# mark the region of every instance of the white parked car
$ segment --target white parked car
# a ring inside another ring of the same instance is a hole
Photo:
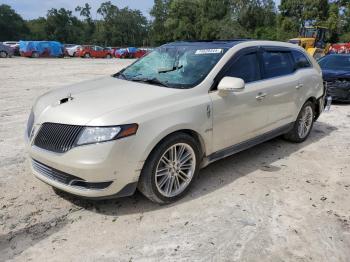
[[[68,44],[64,45],[64,47],[65,49],[67,54],[71,57],[79,56],[78,55],[79,52],[82,47],[79,45],[71,44]]]
[[[55,188],[77,195],[92,198],[120,197],[133,194],[137,188],[152,201],[159,203],[167,203],[177,200],[186,194],[201,168],[215,161],[280,135],[294,142],[303,142],[309,135],[314,122],[323,110],[325,90],[319,65],[303,49],[295,45],[281,42],[236,40],[232,41],[179,42],[163,45],[113,76],[86,82],[53,91],[41,96],[36,102],[29,117],[26,137],[33,170],[36,177]]]
[[[19,42],[15,41],[8,41],[1,43],[12,48],[13,52],[14,55],[18,56],[20,55],[19,50]]]

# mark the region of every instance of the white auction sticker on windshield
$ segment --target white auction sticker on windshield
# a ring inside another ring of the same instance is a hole
[[[215,54],[222,53],[223,51],[223,49],[203,49],[201,50],[196,50],[195,54],[197,55],[208,54]]]

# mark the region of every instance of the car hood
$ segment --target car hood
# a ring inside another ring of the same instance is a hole
[[[169,88],[141,83],[123,80],[112,77],[107,77],[81,83],[52,91],[38,98],[33,110],[37,124],[48,122],[79,125],[94,125],[97,123],[101,125],[108,125],[117,123],[104,123],[97,120],[104,115],[116,112],[119,116],[120,121],[128,119],[127,115],[134,114],[150,107],[171,101],[171,97],[179,93],[183,90]]]
[[[328,81],[329,80],[333,80],[339,78],[345,79],[349,79],[350,81],[350,71],[342,70],[337,70],[323,69],[322,71],[324,80]]]

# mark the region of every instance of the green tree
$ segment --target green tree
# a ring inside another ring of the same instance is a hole
[[[169,32],[171,39],[176,40],[189,40],[196,39],[200,37],[199,30],[196,30],[196,24],[198,23],[199,13],[199,0],[174,0],[170,2],[167,20],[166,19],[165,26],[166,30]]]
[[[287,17],[289,18],[300,27],[309,24],[313,25],[322,23],[328,19],[329,5],[328,0],[281,0],[281,4],[279,8],[281,13],[282,17]]]
[[[276,39],[276,8],[274,2],[271,0],[241,0],[235,2],[233,6],[235,15],[239,24],[247,31],[246,36],[256,38],[261,38]]]
[[[25,23],[25,22],[20,15],[15,12],[9,5],[2,4],[1,6],[0,4],[0,41],[13,40],[18,40],[24,37],[25,37],[29,30],[28,29]]]
[[[165,23],[168,16],[169,6],[169,2],[171,1],[165,0],[155,0],[152,9],[151,8],[150,14],[153,18],[152,25],[151,23],[150,35],[153,44],[158,45],[162,44],[166,42],[170,39],[170,37],[165,27]]]
[[[87,3],[86,2],[85,6],[77,6],[75,9],[75,11],[80,13],[80,16],[84,18],[83,28],[83,32],[82,41],[85,43],[93,43],[92,38],[95,32],[95,24],[92,18],[91,13],[91,6]]]
[[[26,23],[28,27],[30,32],[27,38],[29,40],[44,40],[48,39],[46,32],[46,18],[42,17],[38,17],[40,18],[30,20]]]
[[[223,35],[222,27],[226,22],[230,23],[230,0],[200,0],[198,4],[198,14],[196,30],[197,31],[196,35],[201,39],[220,39]]]
[[[54,40],[59,41],[65,43],[73,43],[77,42],[81,39],[82,25],[81,21],[78,20],[78,18],[72,15],[72,11],[63,8],[57,9],[54,8],[49,10],[47,14],[46,25],[46,30],[47,36],[49,40]]]
[[[102,20],[97,22],[96,29],[96,38],[99,43],[104,45],[121,46],[133,45],[138,46],[143,45],[147,42],[148,36],[149,25],[147,20],[145,16],[138,10],[132,10],[128,8],[120,9],[109,1],[101,4],[100,8],[96,12],[102,16]]]
[[[98,14],[102,16],[102,20],[99,24],[98,22],[97,33],[97,38],[100,43],[104,45],[113,44],[115,43],[116,39],[115,35],[119,33],[116,28],[118,27],[114,24],[116,15],[119,10],[118,7],[112,4],[111,1],[107,1],[109,2],[103,2],[100,6],[97,11]]]

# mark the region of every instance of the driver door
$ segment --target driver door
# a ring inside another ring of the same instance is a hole
[[[213,108],[213,152],[218,151],[251,139],[268,131],[269,130],[268,117],[269,96],[267,87],[262,87],[260,83],[261,77],[261,69],[258,48],[251,48],[238,52],[225,67],[224,71],[220,72],[216,80],[217,84],[224,76],[237,77],[245,80],[245,87],[242,91],[238,91],[227,94],[214,90],[210,92]]]

